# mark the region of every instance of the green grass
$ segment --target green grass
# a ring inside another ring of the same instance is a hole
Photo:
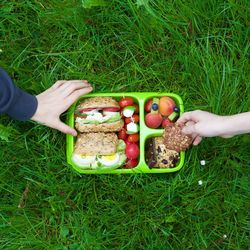
[[[193,249],[247,249],[249,245],[249,188],[250,136],[246,135],[228,139],[215,138],[204,140],[201,145],[188,151],[185,165],[179,173],[162,175],[108,175],[96,176],[78,175],[67,165],[65,153],[65,135],[34,123],[13,121],[5,115],[0,117],[0,139],[0,249]],[[186,110],[202,109],[221,114],[232,114],[250,110],[249,53],[248,1],[191,1],[142,1],[106,1],[106,6],[85,9],[80,1],[13,1],[1,1],[0,20],[0,66],[6,69],[20,87],[36,95],[50,86],[58,79],[86,79],[93,84],[95,92],[148,91],[163,91],[177,93],[183,98]],[[84,4],[104,1],[84,0]],[[204,158],[207,164],[203,167],[199,164]],[[198,185],[199,180],[203,180],[203,186]]]

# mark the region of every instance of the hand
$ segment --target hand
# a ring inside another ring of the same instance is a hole
[[[221,130],[221,125],[224,120],[224,116],[219,116],[205,111],[197,110],[195,111],[187,112],[182,115],[178,120],[177,123],[183,126],[183,133],[191,135],[194,139],[193,144],[197,145],[202,141],[202,137],[211,137],[215,136],[230,137],[222,134],[224,133]]]
[[[79,97],[92,91],[92,87],[87,81],[83,80],[71,80],[67,81],[65,80],[61,80],[56,82],[53,86],[48,89],[40,94],[36,96],[38,101],[38,106],[35,114],[31,119],[37,122],[39,122],[49,127],[54,128],[66,134],[70,134],[76,137],[77,133],[76,130],[70,127],[63,123],[60,119],[60,115],[68,109]]]

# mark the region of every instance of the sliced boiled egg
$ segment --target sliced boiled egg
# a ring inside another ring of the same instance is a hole
[[[118,153],[115,153],[115,154],[104,156],[100,156],[99,155],[98,160],[102,165],[107,166],[112,166],[118,163],[120,159],[120,157]]]
[[[76,165],[81,166],[90,166],[94,165],[96,158],[96,156],[92,156],[77,154],[73,154],[72,159],[72,160]]]

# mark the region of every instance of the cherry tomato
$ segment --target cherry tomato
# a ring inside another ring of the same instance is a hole
[[[151,109],[153,100],[151,99],[149,99],[146,103],[144,109],[145,107],[145,111],[149,113],[150,111],[151,113]]]
[[[139,155],[140,151],[139,153],[139,148],[137,144],[133,143],[131,144],[127,144],[125,151],[125,153],[128,159],[136,159]]]
[[[110,107],[108,108],[103,108],[103,111],[110,112],[117,112],[121,109],[117,107]]]
[[[125,123],[127,124],[131,122],[138,123],[139,121],[139,116],[137,114],[133,114],[135,115],[132,115],[132,117],[129,117],[125,118]]]
[[[118,133],[118,138],[124,140],[125,141],[127,137],[126,130],[127,129],[122,128]]]
[[[133,143],[140,141],[139,140],[139,134],[132,134],[128,136],[127,141]]]
[[[135,111],[136,114],[140,113],[139,112],[139,106],[136,104],[132,105],[136,108]]]
[[[132,98],[130,97],[126,97],[122,98],[119,102],[119,106],[122,108],[124,108],[124,107],[133,105],[134,102]]]
[[[132,144],[134,142],[129,142],[127,139],[125,140],[126,146]]]
[[[127,159],[127,160],[124,167],[125,168],[129,169],[132,168],[136,167],[138,164],[138,160],[136,159]]]
[[[137,144],[138,147],[138,143],[135,143],[129,142],[126,138],[125,143],[126,145]]]

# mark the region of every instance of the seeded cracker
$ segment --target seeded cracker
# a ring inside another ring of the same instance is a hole
[[[165,129],[163,136],[164,138],[164,143],[167,149],[174,150],[178,152],[187,150],[190,145],[191,145],[193,140],[191,136],[183,134],[182,131],[182,127],[176,124],[169,124]]]

